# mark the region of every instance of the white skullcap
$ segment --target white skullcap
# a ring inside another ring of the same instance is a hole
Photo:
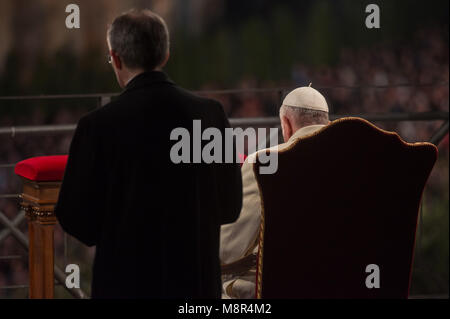
[[[283,105],[308,109],[312,110],[323,111],[328,113],[328,106],[326,101],[323,95],[315,89],[311,87],[302,87],[295,89],[288,94],[283,101]]]

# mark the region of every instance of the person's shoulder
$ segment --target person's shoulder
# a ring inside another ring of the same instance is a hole
[[[253,153],[248,155],[243,164],[243,168],[249,166],[253,165],[255,163],[257,156],[257,152],[255,152]]]
[[[218,109],[222,109],[222,106],[220,102],[214,99],[203,96],[195,92],[188,90],[177,85],[174,85],[173,88],[180,96],[191,100],[201,106],[203,106],[214,107]]]
[[[186,110],[188,114],[202,118],[207,117],[210,119],[216,119],[217,122],[223,123],[226,116],[225,110],[220,102],[214,99],[208,97],[202,96],[195,92],[190,91],[181,87],[175,86],[174,89],[177,93],[173,95],[174,103],[181,106]]]
[[[105,104],[105,105],[90,111],[82,116],[79,121],[78,124],[80,126],[91,124],[93,124],[97,125],[102,122],[105,118],[107,118],[109,113],[113,112],[121,103],[120,99],[118,99]]]
[[[283,143],[281,144],[275,145],[271,147],[267,148],[261,149],[253,153],[249,154],[243,164],[243,166],[246,165],[253,165],[256,161],[258,156],[263,153],[270,152],[278,152],[282,150],[288,146],[288,144],[287,143]]]

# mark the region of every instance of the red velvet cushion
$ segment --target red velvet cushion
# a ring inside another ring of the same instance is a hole
[[[15,173],[20,176],[28,179],[34,181],[62,181],[67,161],[68,155],[59,155],[57,156],[45,156],[30,158],[22,161],[18,163],[15,167]]]

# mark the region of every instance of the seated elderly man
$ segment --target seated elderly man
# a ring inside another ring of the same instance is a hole
[[[256,152],[247,158],[242,167],[243,191],[243,206],[238,220],[234,223],[221,226],[221,240],[220,255],[222,267],[222,297],[226,299],[231,298],[255,298],[256,258],[258,251],[258,244],[261,215],[261,201],[257,183],[254,173],[253,166]],[[285,143],[278,145],[278,150],[286,148],[299,138],[312,134],[329,123],[327,102],[321,93],[310,87],[302,87],[294,90],[286,96],[280,109],[280,117],[283,136]]]

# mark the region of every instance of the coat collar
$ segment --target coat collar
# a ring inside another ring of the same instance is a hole
[[[165,82],[167,83],[174,84],[164,72],[160,71],[147,71],[149,72],[144,72],[139,74],[129,81],[126,87],[124,92],[127,92],[136,89],[152,85],[152,84],[157,83]]]
[[[269,150],[274,151],[281,151],[288,147],[300,138],[302,138],[310,135],[321,129],[326,126],[321,124],[319,125],[312,125],[304,127],[298,130],[291,136],[287,142],[274,146],[270,147]],[[248,161],[250,161],[250,162],[254,161],[254,156],[256,156],[257,152],[255,152],[247,157]]]
[[[292,143],[296,140],[302,137],[304,137],[308,135],[310,135],[316,131],[324,127],[326,125],[320,125],[322,124],[318,125],[311,125],[301,128],[294,133],[289,139],[287,143],[290,144]]]

